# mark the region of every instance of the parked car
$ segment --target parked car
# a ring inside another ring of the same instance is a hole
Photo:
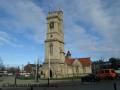
[[[114,69],[102,69],[97,72],[97,76],[101,79],[114,79],[118,76],[117,75]]]
[[[5,76],[7,76],[7,71],[0,71],[0,77]]]
[[[8,76],[13,76],[13,73],[8,73]]]
[[[118,70],[115,70],[117,77],[117,79],[120,79],[120,68],[116,69]]]
[[[30,77],[30,74],[26,74],[25,77]]]
[[[88,75],[81,78],[81,81],[84,82],[93,82],[100,81],[100,78],[94,74],[88,74]]]
[[[0,74],[0,78],[1,77],[4,75]]]
[[[3,71],[0,71],[0,77],[4,76],[3,75]]]

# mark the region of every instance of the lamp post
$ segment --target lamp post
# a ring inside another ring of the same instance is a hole
[[[49,70],[48,68],[49,72],[49,80],[50,78],[50,53],[49,56],[49,68],[48,66]]]
[[[48,87],[50,83],[50,54],[49,52],[48,63]]]
[[[36,68],[36,79],[35,77],[36,81],[37,83],[38,81],[38,76],[39,64],[39,59],[37,59]]]
[[[15,82],[14,80],[15,87],[17,83],[17,79],[19,75],[19,65],[15,71]]]
[[[22,63],[22,77],[23,75],[24,69],[24,65]]]
[[[9,69],[9,65],[7,65],[7,75],[8,77]]]

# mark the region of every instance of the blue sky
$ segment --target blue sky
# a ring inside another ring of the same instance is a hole
[[[120,41],[119,37],[120,31],[120,1],[118,0],[0,0],[0,56],[5,64],[14,65],[20,65],[28,63],[29,62],[34,64],[38,57],[39,58],[41,64],[44,60],[44,43],[46,30],[46,17],[49,10],[57,10],[59,9],[63,10],[64,16],[64,31],[65,47],[65,51],[66,53],[69,49],[71,51],[72,55],[72,57],[91,57],[92,60],[97,60],[101,58],[102,57],[106,59],[110,57],[120,57]]]

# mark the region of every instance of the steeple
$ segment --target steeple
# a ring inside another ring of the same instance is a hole
[[[66,58],[71,58],[71,54],[69,50],[66,55]]]

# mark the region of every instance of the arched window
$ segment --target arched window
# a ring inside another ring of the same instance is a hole
[[[79,66],[76,66],[76,72],[78,75],[79,70]]]
[[[54,44],[50,43],[50,55],[54,54],[53,53],[53,45]]]

